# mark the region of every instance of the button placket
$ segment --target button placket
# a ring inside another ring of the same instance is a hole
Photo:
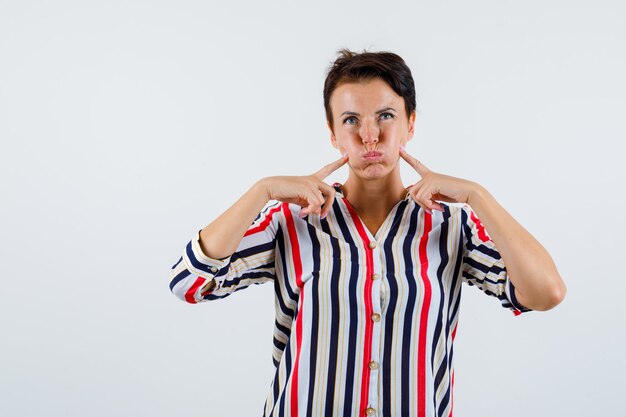
[[[380,383],[379,365],[380,347],[382,342],[380,321],[381,319],[381,307],[380,292],[382,284],[382,267],[380,246],[377,241],[371,240],[368,245],[370,251],[373,259],[373,268],[369,277],[372,281],[371,293],[370,294],[372,301],[372,310],[369,317],[372,325],[372,344],[368,366],[370,374],[368,393],[369,404],[365,414],[368,415],[377,415],[376,406],[378,402],[378,395]]]

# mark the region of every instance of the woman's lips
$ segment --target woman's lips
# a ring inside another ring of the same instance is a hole
[[[369,162],[375,162],[383,160],[384,158],[383,154],[379,152],[375,151],[370,151],[363,155],[363,159]]]

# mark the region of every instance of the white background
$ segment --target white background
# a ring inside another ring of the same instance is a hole
[[[479,182],[550,251],[568,288],[566,300],[553,310],[516,316],[474,287],[465,286],[455,349],[454,415],[459,417],[522,416],[621,416],[626,374],[624,240],[624,153],[626,102],[626,7],[622,1],[483,1],[355,2],[295,2],[121,1],[0,1],[0,276],[0,416],[260,416],[272,374],[271,345],[274,307],[272,285],[255,286],[218,302],[187,306],[169,292],[169,271],[195,233],[225,210],[257,180],[268,175],[305,175],[340,156],[329,142],[322,102],[324,73],[339,48],[395,51],[406,60],[416,81],[419,111],[415,137],[407,149],[433,170]],[[420,178],[403,163],[403,180],[407,186]],[[346,166],[327,179],[327,183],[347,179]]]

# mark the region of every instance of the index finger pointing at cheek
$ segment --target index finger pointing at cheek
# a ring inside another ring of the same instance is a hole
[[[348,161],[348,156],[346,152],[341,158],[325,166],[315,173],[313,175],[322,180],[328,176],[333,172],[342,166]]]
[[[410,165],[416,170],[419,175],[423,177],[426,174],[430,172],[430,170],[417,159],[407,153],[404,147],[400,145],[400,156]]]

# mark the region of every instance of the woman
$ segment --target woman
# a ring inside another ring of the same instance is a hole
[[[309,176],[276,176],[259,179],[233,206],[196,234],[172,269],[170,290],[181,299],[195,303],[223,298],[254,283],[274,282],[276,305],[273,358],[276,370],[264,408],[264,416],[449,416],[452,410],[453,366],[452,357],[462,282],[476,286],[516,314],[533,310],[547,310],[562,302],[566,289],[548,252],[507,213],[483,187],[474,182],[433,172],[404,149],[414,133],[415,111],[414,83],[410,70],[398,55],[388,52],[355,53],[343,49],[325,78],[324,99],[331,143],[343,156]],[[408,188],[402,184],[399,167],[401,158],[416,170],[422,179]],[[344,184],[326,185],[324,179],[347,162],[350,175]]]

